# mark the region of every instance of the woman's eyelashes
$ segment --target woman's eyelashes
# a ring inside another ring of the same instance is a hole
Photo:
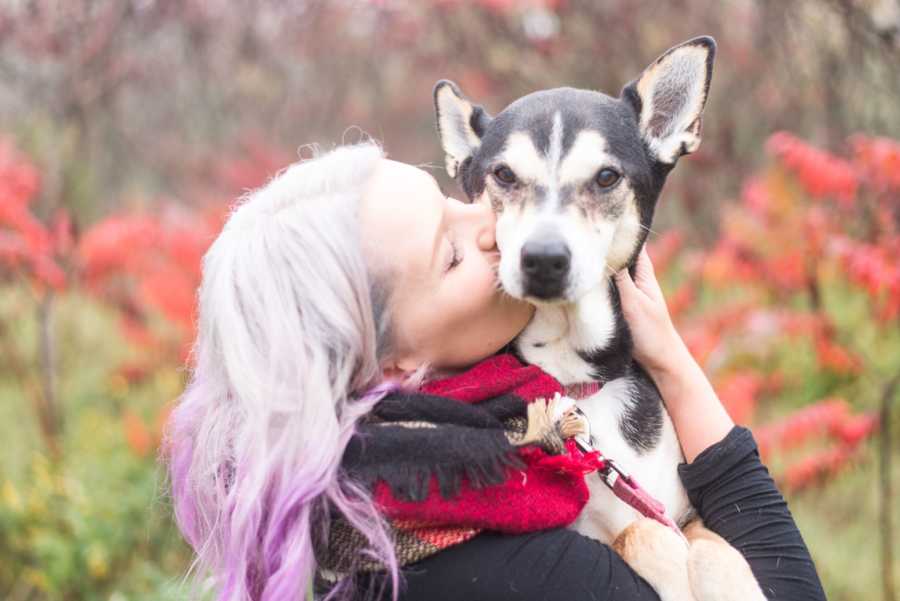
[[[462,261],[462,256],[459,252],[458,248],[454,240],[451,237],[449,240],[451,251],[450,260],[445,270],[445,273],[450,271],[457,267]]]
[[[447,273],[456,268],[462,261],[463,257],[454,237],[452,236],[448,236],[451,252],[443,273]],[[445,201],[449,201],[451,204],[455,203],[459,203],[459,201],[445,194]]]

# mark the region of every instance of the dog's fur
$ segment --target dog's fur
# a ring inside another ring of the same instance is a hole
[[[468,100],[453,82],[439,81],[434,91],[437,120],[448,173],[459,181],[470,200],[489,203],[497,216],[497,243],[502,256],[497,277],[507,293],[536,305],[535,317],[515,342],[516,352],[527,362],[538,365],[565,384],[596,380],[604,381],[601,391],[577,404],[587,414],[596,446],[634,475],[651,494],[665,504],[668,516],[684,526],[692,511],[676,469],[683,458],[674,428],[653,382],[632,357],[632,342],[611,276],[622,268],[632,267],[648,233],[661,187],[678,158],[699,147],[701,115],[710,85],[716,43],[703,36],[670,49],[623,89],[618,99],[593,91],[565,88],[535,92],[519,99],[494,117]],[[625,559],[667,599],[705,598],[692,580],[710,582],[692,562],[684,543],[641,520],[639,514],[613,496],[597,475],[590,479],[591,500],[573,528],[609,544],[615,540]],[[740,554],[733,552],[741,566],[730,573],[751,574]],[[672,544],[683,548],[673,555]]]

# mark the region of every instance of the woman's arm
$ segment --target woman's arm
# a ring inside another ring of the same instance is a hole
[[[632,332],[636,356],[657,384],[674,424],[687,462],[679,467],[679,473],[691,501],[707,527],[720,535],[743,554],[768,600],[825,601],[825,596],[815,566],[787,505],[759,456],[758,449],[750,431],[734,425],[705,375],[674,328],[649,258],[644,249],[639,258],[633,281],[626,270],[617,277],[624,313]]]
[[[745,557],[767,599],[774,601],[825,601],[825,596],[813,561],[785,501],[759,457],[757,446],[749,430],[735,426],[723,440],[706,449],[692,463],[679,466],[679,473],[692,503],[708,528],[719,534]]]

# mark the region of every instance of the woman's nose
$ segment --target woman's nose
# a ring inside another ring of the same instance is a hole
[[[461,230],[466,232],[466,238],[470,240],[473,235],[478,249],[484,252],[496,250],[496,239],[495,235],[496,223],[496,218],[492,209],[485,202],[464,203],[448,197],[448,207],[457,225]]]
[[[486,203],[474,203],[476,204],[470,205],[475,213],[474,217],[477,229],[476,234],[476,239],[479,249],[483,251],[490,251],[495,249],[496,245],[496,217],[494,213]]]

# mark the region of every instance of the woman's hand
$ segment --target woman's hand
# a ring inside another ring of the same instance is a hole
[[[623,313],[631,331],[634,344],[633,355],[647,371],[657,386],[674,424],[685,458],[689,463],[702,451],[725,437],[734,425],[702,369],[692,356],[673,324],[646,249],[642,249],[637,262],[633,281],[626,268],[615,276],[621,299]]]
[[[630,329],[634,344],[633,352],[635,357],[655,380],[657,374],[670,370],[685,359],[684,354],[689,353],[673,324],[662,291],[656,278],[650,258],[645,246],[641,251],[636,263],[634,280],[625,268],[615,275],[615,280],[621,297],[623,313]]]

